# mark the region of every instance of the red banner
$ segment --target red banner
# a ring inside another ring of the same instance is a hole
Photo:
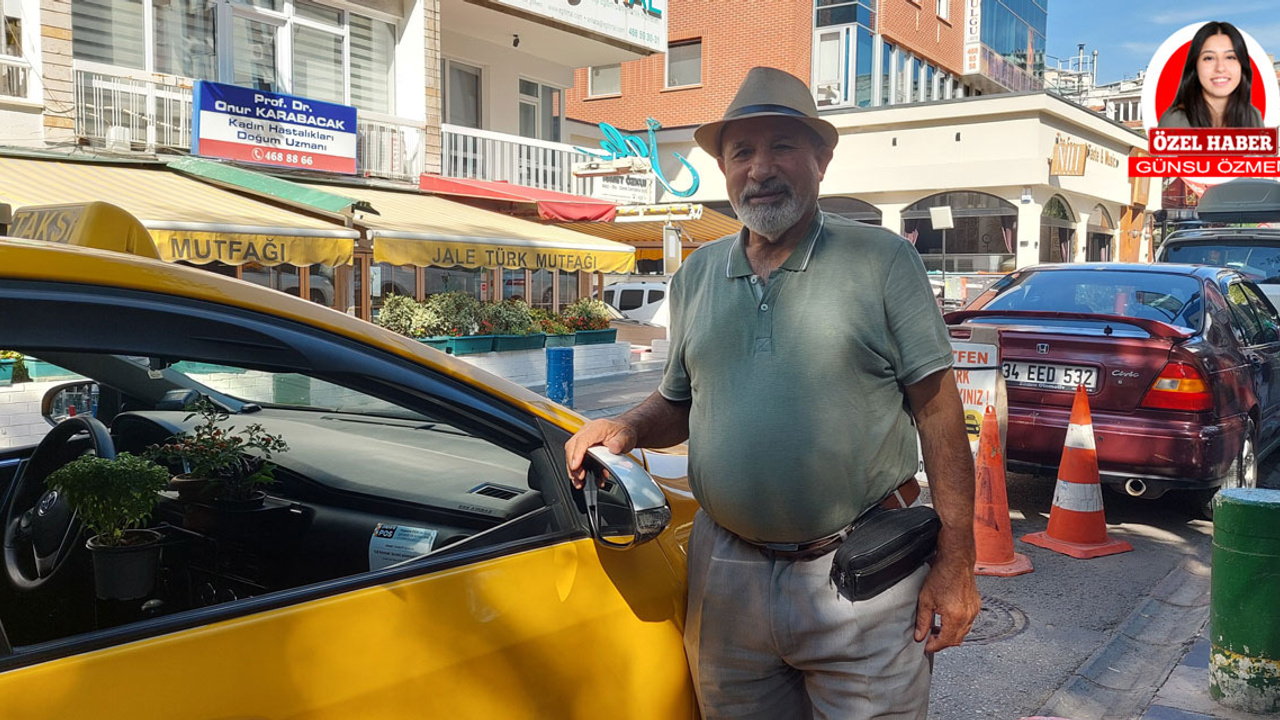
[[[1233,156],[1231,157],[1129,157],[1129,177],[1182,177],[1186,178],[1247,177],[1280,177],[1280,157],[1249,157]]]
[[[1149,150],[1153,155],[1168,156],[1237,156],[1250,155],[1277,156],[1277,128],[1154,128],[1149,131]]]

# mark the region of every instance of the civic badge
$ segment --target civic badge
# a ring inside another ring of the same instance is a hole
[[[39,516],[45,516],[52,510],[57,501],[59,496],[57,490],[51,490],[41,498],[36,509]]]
[[[1048,354],[1050,349],[1048,343],[1038,343],[1036,346],[1036,350],[1038,354]]]

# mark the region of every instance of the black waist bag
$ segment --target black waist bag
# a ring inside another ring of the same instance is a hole
[[[841,594],[852,601],[866,600],[874,597],[906,577],[934,556],[941,523],[937,513],[927,505],[887,511],[876,507],[860,520],[835,553],[831,573],[832,580]]]

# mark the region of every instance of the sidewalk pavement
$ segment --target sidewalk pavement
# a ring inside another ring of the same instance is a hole
[[[1092,655],[1047,701],[1037,716],[1079,720],[1255,720],[1263,716],[1232,710],[1210,699],[1208,689],[1209,641],[1207,636],[1209,608],[1209,567],[1202,563],[1190,562],[1171,571],[1117,629],[1112,640]],[[650,370],[574,383],[574,409],[590,418],[611,417],[631,408],[657,389],[662,377],[662,370]],[[534,392],[545,393],[545,387],[533,387]]]

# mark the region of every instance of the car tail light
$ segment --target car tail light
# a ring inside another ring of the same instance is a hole
[[[1170,362],[1163,369],[1143,400],[1142,405],[1149,408],[1189,411],[1204,411],[1212,409],[1213,403],[1207,380],[1202,372],[1191,364],[1180,362]]]

